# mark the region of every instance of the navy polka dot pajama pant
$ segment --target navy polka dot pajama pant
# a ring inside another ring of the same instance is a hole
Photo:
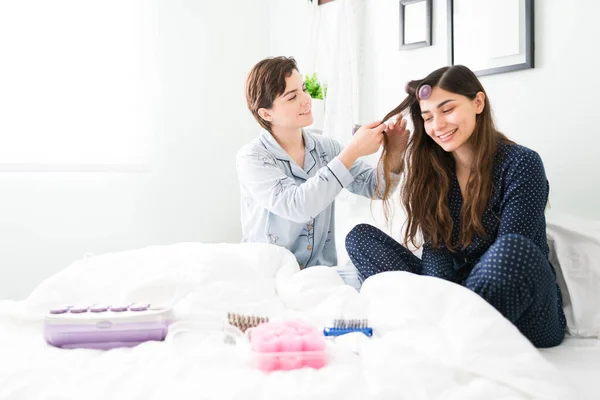
[[[373,226],[362,224],[355,227],[346,238],[346,248],[351,259],[365,279],[372,275],[386,271],[406,271],[417,274],[433,276],[453,281],[462,285],[478,294],[492,305],[517,327],[536,347],[552,347],[561,343],[565,335],[566,323],[562,308],[562,299],[551,267],[547,259],[533,242],[523,236],[515,234],[508,234],[498,237],[464,279],[456,281],[456,271],[452,268],[442,268],[439,264],[428,265],[388,235]]]

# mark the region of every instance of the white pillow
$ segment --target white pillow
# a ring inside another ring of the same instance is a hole
[[[548,243],[550,247],[550,261],[557,271],[557,280],[563,295],[564,309],[567,321],[568,333],[573,336],[580,337],[600,337],[600,222],[586,221],[564,216],[556,216],[548,219],[547,228]]]

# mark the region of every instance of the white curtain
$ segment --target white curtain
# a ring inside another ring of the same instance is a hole
[[[305,59],[307,63],[305,67],[317,73],[327,86],[323,134],[334,138],[344,145],[351,139],[353,125],[367,122],[360,120],[360,62],[362,51],[362,39],[364,31],[365,0],[337,0],[333,3],[318,7],[315,1],[310,4],[310,32]],[[336,241],[338,253],[338,265],[348,267],[351,263],[344,247],[344,240],[349,230],[359,223],[365,222],[382,226],[373,219],[371,212],[371,200],[343,191],[336,200]],[[368,158],[371,163],[376,163],[377,156]]]
[[[324,134],[333,137],[342,143],[346,143],[351,136],[353,125],[359,123],[359,98],[360,94],[359,79],[360,40],[363,32],[365,0],[338,0],[334,3],[319,7],[316,0],[309,4],[311,8],[309,25],[310,29],[308,44],[305,56],[307,72],[316,72],[327,88],[325,103]]]
[[[359,71],[360,47],[364,15],[365,0],[339,0],[336,18],[337,24],[333,37],[326,62],[328,75],[328,80],[324,129],[325,134],[333,137],[342,143],[346,143],[351,136],[353,125],[359,123],[359,100],[360,96]]]

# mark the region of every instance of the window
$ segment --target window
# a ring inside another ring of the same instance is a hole
[[[113,168],[144,165],[151,161],[154,144],[160,123],[160,83],[158,49],[157,0],[106,0],[93,2],[77,0],[19,0],[15,1],[0,1],[0,170],[29,170],[33,164],[41,169],[85,169],[91,165]]]

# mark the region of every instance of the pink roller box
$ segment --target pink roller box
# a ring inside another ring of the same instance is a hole
[[[132,347],[147,341],[162,341],[166,336],[170,324],[173,319],[172,310],[163,308],[154,308],[147,304],[135,304],[105,305],[97,304],[90,306],[65,306],[52,309],[46,316],[44,320],[44,336],[47,343],[57,347],[64,348],[111,349],[119,347]]]
[[[278,370],[289,370],[307,367],[318,369],[326,365],[327,359],[325,348],[326,344],[323,334],[303,321],[292,320],[286,321],[264,323],[248,331],[254,365],[261,370],[268,372]]]

